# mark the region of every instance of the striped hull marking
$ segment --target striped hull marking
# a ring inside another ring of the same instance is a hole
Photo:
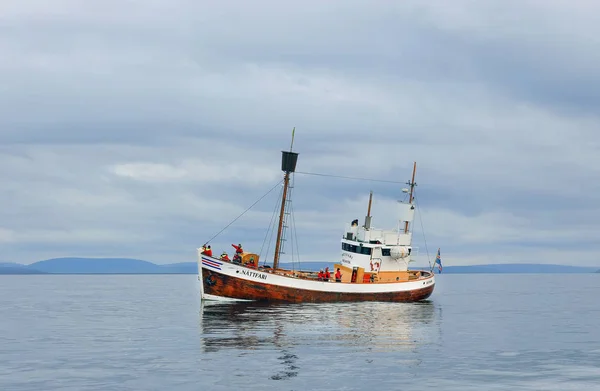
[[[222,263],[208,258],[203,257],[202,260],[202,265],[216,270],[221,270]]]
[[[355,293],[318,291],[294,288],[246,280],[202,268],[204,290],[206,294],[223,297],[259,301],[286,302],[336,302],[375,301],[398,302],[413,302],[427,299],[433,292],[435,284],[431,284],[426,287],[407,291],[387,292],[359,292]]]

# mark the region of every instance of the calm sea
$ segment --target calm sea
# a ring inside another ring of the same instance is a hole
[[[600,274],[578,275],[438,275],[436,290],[429,302],[418,304],[388,304],[384,303],[293,305],[202,305],[199,300],[199,284],[195,275],[81,276],[0,276],[0,390],[268,390],[419,390],[431,388],[445,390],[600,390]]]

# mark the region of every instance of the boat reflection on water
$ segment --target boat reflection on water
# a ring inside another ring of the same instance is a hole
[[[430,301],[414,303],[386,303],[380,302],[304,304],[281,304],[250,302],[236,303],[213,303],[202,301],[200,312],[200,323],[202,346],[205,352],[213,352],[224,349],[249,350],[281,348],[296,346],[330,348],[344,350],[377,352],[378,351],[398,351],[415,349],[421,345],[439,342],[440,335],[441,307]]]

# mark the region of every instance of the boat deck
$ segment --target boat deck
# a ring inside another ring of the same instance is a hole
[[[335,264],[333,270],[341,269],[342,275],[341,281],[336,281],[334,277],[335,273],[331,271],[331,279],[318,278],[318,271],[306,270],[299,270],[279,269],[275,270],[268,266],[253,266],[230,261],[223,261],[228,262],[253,270],[280,275],[285,277],[333,283],[366,283],[370,284],[385,283],[391,283],[415,281],[431,277],[432,273],[428,271],[420,270],[396,271],[365,271],[360,268],[357,272],[346,266]]]

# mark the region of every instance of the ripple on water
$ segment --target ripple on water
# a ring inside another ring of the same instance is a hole
[[[199,291],[196,276],[60,276],[0,277],[0,390],[23,391],[47,389],[74,390],[181,390],[282,389],[287,390],[422,389],[426,386],[446,390],[516,389],[523,390],[595,390],[600,382],[600,334],[596,325],[600,310],[595,298],[600,294],[598,279],[581,279],[576,276],[478,276],[442,275],[436,280],[439,287],[429,301],[421,303],[359,303],[268,305],[252,303],[202,305],[198,299]]]

